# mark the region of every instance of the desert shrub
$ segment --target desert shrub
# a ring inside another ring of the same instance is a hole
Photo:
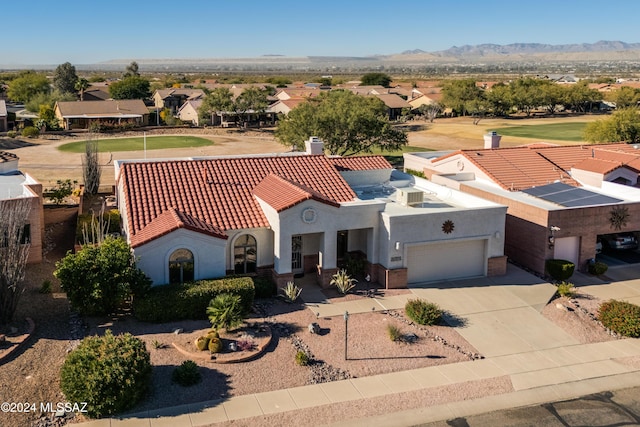
[[[565,297],[571,297],[575,295],[575,291],[574,286],[572,283],[566,282],[562,282],[557,285],[557,291],[560,296]]]
[[[295,356],[295,362],[300,366],[307,366],[309,363],[309,358],[307,354],[303,351],[302,350],[298,350]]]
[[[165,322],[189,319],[194,320],[202,320],[207,318],[206,310],[212,299],[223,293],[228,293],[240,296],[242,313],[248,313],[252,306],[255,293],[255,289],[251,277],[230,277],[216,280],[204,280],[192,283],[164,285],[154,287],[142,298],[135,298],[134,303],[134,314],[139,320],[153,322]]]
[[[201,336],[197,338],[195,343],[196,347],[199,351],[203,351],[207,349],[208,349],[209,343],[212,337],[206,336]]]
[[[155,349],[162,349],[166,347],[166,345],[162,342],[158,340],[154,340],[153,342],[152,340],[152,347]]]
[[[198,366],[195,362],[190,360],[186,360],[179,366],[174,369],[172,373],[172,381],[182,386],[186,387],[194,385],[201,381],[201,374]]]
[[[593,275],[600,275],[604,274],[608,270],[608,266],[606,263],[597,261],[597,262],[588,264],[588,272]]]
[[[611,300],[601,304],[598,311],[598,319],[604,326],[621,335],[634,338],[640,337],[640,306],[623,301]]]
[[[105,212],[100,215],[88,214],[83,214],[79,215],[76,227],[76,242],[81,245],[97,243],[100,240],[97,235],[104,236],[110,234],[119,234],[121,229],[121,218],[120,213],[116,208]]]
[[[405,305],[405,314],[414,322],[421,325],[433,325],[437,324],[441,321],[443,312],[436,304],[420,299],[410,299]]]
[[[48,294],[52,292],[52,282],[49,280],[47,279],[42,282],[41,287],[40,287],[38,292],[42,294]]]
[[[291,303],[295,302],[300,295],[303,290],[297,286],[290,280],[285,287],[281,288],[281,291],[286,301]]]
[[[57,262],[54,274],[60,281],[61,287],[65,291],[70,302],[80,313],[88,315],[102,315],[112,313],[132,297],[136,298],[141,297],[148,291],[151,282],[137,266],[129,245],[124,239],[108,237],[100,246],[85,246],[75,254],[70,252],[61,260]]]
[[[208,349],[212,354],[214,353],[218,353],[222,352],[223,348],[223,344],[221,339],[219,338],[211,338],[209,341],[208,345]]]
[[[65,199],[73,194],[75,185],[77,184],[77,181],[72,181],[69,179],[64,180],[57,180],[55,186],[49,191],[45,195],[52,200],[54,204],[59,205],[63,203]]]
[[[14,130],[12,130],[7,132],[7,136],[10,138],[15,138],[17,136],[17,132]]]
[[[265,278],[259,277],[255,277],[253,281],[255,289],[255,298],[268,298],[272,297],[277,294],[277,288],[276,283],[272,281]]]
[[[392,324],[387,324],[387,332],[390,339],[395,342],[400,341],[402,337],[402,333],[398,327]]]
[[[211,300],[209,305],[206,310],[206,313],[212,325],[212,327],[217,329],[222,328],[227,330],[232,329],[240,325],[243,320],[243,315],[240,296],[227,293],[222,293]]]
[[[31,126],[26,126],[22,131],[22,136],[30,138],[37,138],[40,134],[40,132],[38,128]]]
[[[89,417],[103,417],[124,411],[131,408],[145,396],[150,385],[152,368],[149,354],[143,341],[129,334],[114,336],[108,329],[104,336],[93,336],[85,338],[75,350],[68,354],[61,369],[61,387],[67,401],[76,402],[86,402]]]
[[[569,279],[573,274],[575,268],[575,264],[570,261],[559,259],[550,259],[546,261],[546,269],[550,276],[554,279],[558,281],[565,281]]]
[[[350,277],[344,269],[340,269],[337,273],[333,275],[329,285],[336,286],[339,292],[344,295],[354,288],[357,280]]]

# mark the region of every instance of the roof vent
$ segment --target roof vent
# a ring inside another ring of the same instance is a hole
[[[399,203],[405,206],[409,206],[417,204],[422,204],[424,200],[424,191],[414,188],[402,188],[397,190],[397,194],[396,198]]]

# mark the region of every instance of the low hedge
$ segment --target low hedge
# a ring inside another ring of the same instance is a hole
[[[251,277],[231,277],[221,279],[197,281],[192,283],[164,285],[154,287],[143,297],[134,300],[134,314],[139,320],[158,323],[182,320],[202,320],[207,319],[206,310],[211,300],[222,293],[228,293],[240,296],[243,312],[248,313],[251,309],[255,294],[255,288]]]
[[[559,259],[550,259],[546,261],[546,269],[550,276],[554,279],[558,281],[566,281],[573,275],[575,268],[575,264],[571,261]]]
[[[621,335],[634,338],[640,337],[640,306],[623,301],[611,300],[601,304],[598,311],[598,319],[604,326]]]
[[[594,263],[589,263],[588,266],[588,272],[593,275],[600,275],[604,274],[608,270],[608,266],[606,263],[602,262],[596,262]]]

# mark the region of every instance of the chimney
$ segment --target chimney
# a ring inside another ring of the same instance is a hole
[[[324,144],[322,140],[321,141],[318,137],[312,136],[305,142],[305,153],[311,155],[324,154]]]
[[[496,133],[498,132],[493,131],[484,135],[484,148],[487,149],[499,148],[500,144],[501,136]]]

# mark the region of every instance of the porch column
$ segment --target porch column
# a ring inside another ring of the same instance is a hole
[[[285,234],[275,235],[274,244],[274,270],[279,274],[291,273],[291,235]]]
[[[335,231],[323,233],[320,245],[319,257],[318,274],[317,281],[320,286],[324,287],[328,287],[331,279],[331,276],[337,272],[337,234]]]

